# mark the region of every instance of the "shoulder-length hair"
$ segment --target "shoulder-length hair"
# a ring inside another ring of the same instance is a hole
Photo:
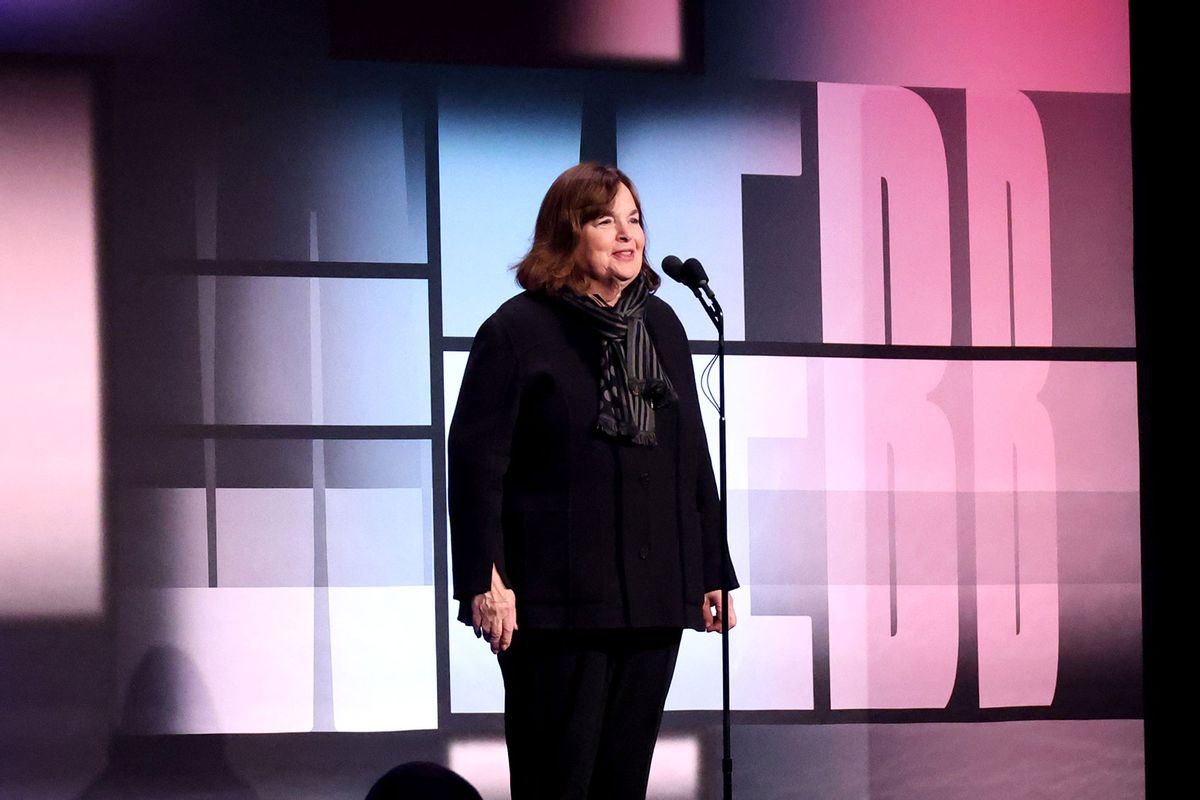
[[[610,212],[615,197],[622,184],[630,191],[642,221],[640,200],[631,179],[616,167],[584,162],[568,169],[556,178],[544,197],[536,220],[532,245],[527,255],[514,266],[518,283],[527,290],[556,294],[565,290],[586,293],[587,273],[578,251],[584,225]],[[641,271],[646,277],[651,290],[657,289],[662,280],[651,267],[643,251]]]

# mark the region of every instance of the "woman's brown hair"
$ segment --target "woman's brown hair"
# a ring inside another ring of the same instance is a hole
[[[568,169],[556,178],[544,197],[536,220],[532,245],[527,255],[514,266],[518,283],[527,290],[556,294],[568,289],[581,294],[586,292],[587,275],[577,253],[583,226],[609,212],[620,185],[624,185],[632,195],[641,220],[641,207],[637,192],[631,180],[617,168],[589,162],[584,162]],[[646,276],[649,289],[654,290],[660,285],[661,279],[650,266],[643,250],[641,272]]]

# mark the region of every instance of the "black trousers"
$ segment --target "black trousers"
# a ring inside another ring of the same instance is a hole
[[[586,631],[516,631],[511,647],[498,656],[505,683],[505,731],[510,768],[512,800],[644,800],[652,756],[677,656],[682,630],[653,628]]]

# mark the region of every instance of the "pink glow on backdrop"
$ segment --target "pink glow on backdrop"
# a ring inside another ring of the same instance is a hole
[[[900,491],[923,492],[953,492],[959,489],[956,482],[953,434],[943,409],[929,399],[945,373],[945,361],[830,359],[824,361],[826,469],[825,486],[827,491],[874,492]],[[890,478],[886,451],[890,446],[894,452],[894,468]]]
[[[100,393],[95,223],[91,128],[91,89],[85,77],[7,69],[0,73],[0,318],[0,370],[5,386],[0,396],[0,508],[5,509],[0,527],[0,617],[99,613],[102,601],[102,559]]]
[[[1049,346],[1053,344],[1053,321],[1050,246],[1049,185],[1045,144],[1040,120],[1029,98],[1019,93],[984,93],[969,91],[966,98],[972,341],[974,345],[1008,345]],[[1011,290],[1010,285],[1010,233],[1008,185],[1011,189]]]
[[[980,707],[1050,705],[1057,681],[1059,644],[1058,527],[1055,438],[1050,416],[1038,397],[1051,367],[1046,362],[1008,363],[975,363],[973,367],[977,611]]]
[[[314,589],[299,587],[247,588],[176,588],[126,592],[119,595],[118,619],[122,620],[116,643],[116,667],[127,731],[140,734],[183,733],[264,733],[305,732],[313,730]],[[168,691],[155,684],[155,679],[168,682]]]
[[[725,34],[734,40],[725,45],[735,69],[757,77],[796,80],[981,89],[1128,93],[1130,89],[1129,23],[1128,4],[1122,0],[925,0],[901,3],[890,0],[808,0],[802,3],[775,1],[737,5]]]
[[[1049,366],[1049,374],[1039,395],[1053,422],[1057,463],[1056,491],[1135,492],[1140,490],[1138,428],[1137,380],[1136,365],[1131,363],[1057,362]]]
[[[974,632],[981,707],[1038,706],[1052,704],[1058,684],[1061,620],[1059,562],[1064,558],[1078,570],[1079,552],[1059,553],[1062,491],[1137,491],[1136,373],[1129,363],[950,362],[738,357],[731,360],[730,451],[732,551],[737,565],[753,564],[742,531],[754,530],[743,491],[813,490],[825,494],[824,548],[827,554],[829,653],[833,698],[843,708],[940,707],[957,678],[959,629],[965,621]],[[959,569],[959,534],[971,521],[957,516],[954,497],[974,496],[974,615],[964,618],[956,588],[970,572]],[[754,647],[754,674],[800,673],[808,663],[777,647]],[[773,534],[802,541],[807,520],[798,518]],[[753,573],[742,611],[747,624],[755,624],[753,593],[759,586]],[[1096,540],[1089,558],[1105,558],[1116,542]],[[891,632],[894,580],[896,631]],[[1127,533],[1136,552],[1137,527]],[[809,633],[785,639],[807,643]],[[775,693],[776,708],[791,707]]]
[[[884,249],[881,178],[886,178],[888,186],[892,344],[949,344],[951,327],[949,209],[946,158],[940,131],[931,109],[918,95],[904,88],[851,86],[821,84],[818,88],[820,174],[832,177],[822,181],[820,199],[824,341],[885,343]]]
[[[826,460],[828,485],[826,530],[828,562],[830,688],[831,708],[939,708],[947,704],[956,679],[959,635],[955,449],[948,417],[929,398],[946,373],[944,362],[841,360],[824,363]]]
[[[680,63],[683,57],[682,0],[611,0],[602,4],[573,0],[560,9],[566,23],[557,33],[557,46],[572,55],[609,59],[616,58],[658,63]]]

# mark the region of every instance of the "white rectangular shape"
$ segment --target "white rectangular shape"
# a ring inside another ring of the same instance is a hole
[[[334,715],[335,728],[339,731],[382,731],[436,729],[438,722],[434,587],[331,587],[329,593]]]

